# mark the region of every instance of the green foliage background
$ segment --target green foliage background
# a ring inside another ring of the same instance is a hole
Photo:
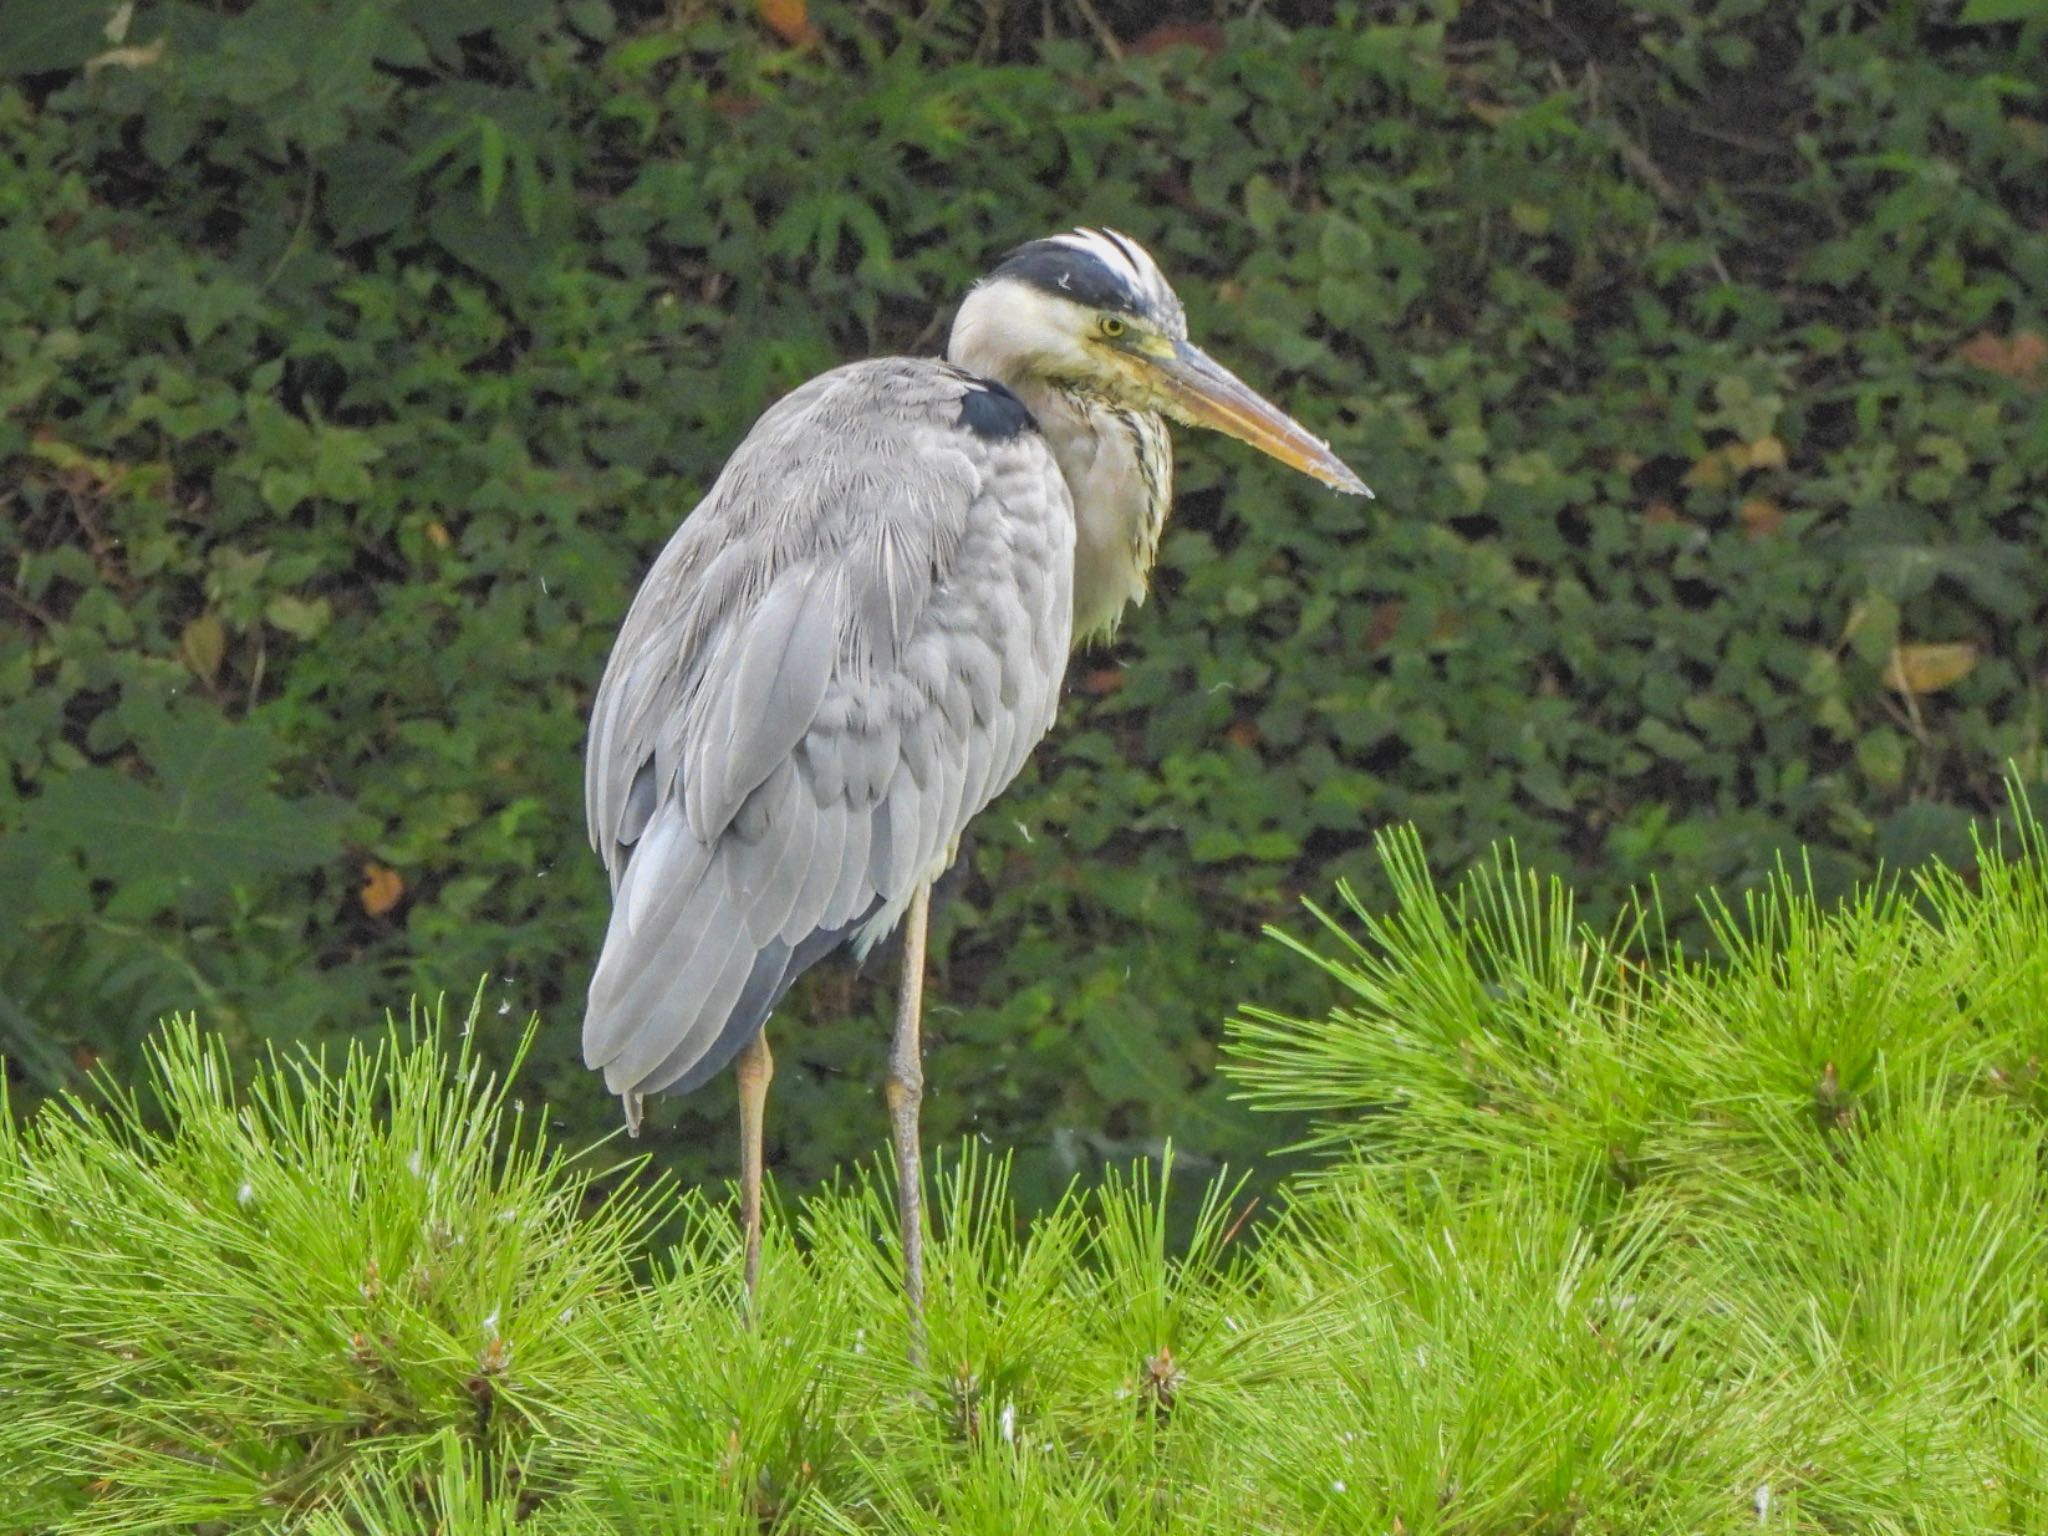
[[[814,5],[818,44],[791,50],[744,8],[573,0],[257,0],[253,5],[0,0],[0,625],[0,1030],[32,1094],[101,1056],[119,1073],[148,1022],[186,1006],[233,1039],[350,1029],[363,1002],[489,983],[490,1010],[549,1020],[531,1071],[579,1132],[613,1123],[575,1058],[576,1017],[605,897],[580,827],[579,746],[590,693],[638,574],[761,407],[803,377],[853,355],[938,347],[953,298],[1007,245],[1079,221],[1115,224],[1152,245],[1214,351],[1326,432],[1381,494],[1366,514],[1232,445],[1190,440],[1155,597],[1111,651],[1081,660],[1060,734],[988,818],[937,930],[933,1126],[1024,1146],[1020,1188],[1166,1138],[1211,1158],[1267,1142],[1212,1074],[1221,1015],[1238,1000],[1312,1011],[1319,983],[1256,934],[1344,876],[1372,895],[1371,828],[1407,818],[1452,869],[1501,836],[1612,912],[1628,885],[1657,876],[1674,915],[1708,882],[1739,890],[1802,839],[1824,890],[1887,862],[1958,857],[2007,760],[2043,779],[2048,163],[2042,21],[2030,6],[1656,1],[1537,9],[1505,4],[1266,5],[1250,18],[1198,8]],[[805,1178],[875,1141],[884,992],[828,971],[783,1011],[774,1157]],[[685,1173],[727,1166],[724,1094],[672,1110]],[[1946,655],[1962,675],[1921,695],[1886,686],[1886,667]],[[404,882],[388,912],[362,897],[372,864]]]

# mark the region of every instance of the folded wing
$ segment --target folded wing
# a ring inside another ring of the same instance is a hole
[[[1070,639],[1074,518],[1065,483],[1036,432],[987,433],[975,416],[986,387],[944,364],[891,360],[834,370],[796,391],[765,415],[651,570],[622,629],[593,709],[586,777],[589,832],[611,875],[615,905],[585,1012],[584,1055],[636,1116],[639,1095],[691,1089],[725,1067],[804,969],[843,942],[862,950],[895,925],[917,889],[942,870],[968,821],[1013,778],[1052,720]]]

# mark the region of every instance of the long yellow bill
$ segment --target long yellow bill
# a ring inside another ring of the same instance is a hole
[[[1341,492],[1372,497],[1367,485],[1320,439],[1263,398],[1191,342],[1176,341],[1171,356],[1150,358],[1172,403],[1169,412],[1187,423],[1217,430],[1242,441]]]

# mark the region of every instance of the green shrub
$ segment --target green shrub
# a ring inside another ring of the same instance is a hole
[[[1192,1156],[1247,1155],[1258,1140],[1215,1072],[1218,1017],[1238,997],[1307,1010],[1319,984],[1255,935],[1343,877],[1377,892],[1369,830],[1411,819],[1446,870],[1511,835],[1532,864],[1568,875],[1602,922],[1654,874],[1680,927],[1700,889],[1753,887],[1801,840],[1823,887],[1932,855],[1959,860],[2008,760],[2042,778],[2045,191],[2041,23],[1803,4],[1617,4],[1540,19],[1520,6],[1385,3],[1147,31],[1145,6],[1093,8],[1129,45],[1113,60],[1083,7],[927,7],[815,6],[820,45],[791,51],[745,12],[591,0],[453,7],[424,0],[268,0],[105,7],[17,0],[0,8],[0,598],[0,1027],[32,1097],[99,1057],[124,1073],[150,1020],[189,1007],[234,1046],[349,1032],[363,1002],[488,985],[489,1011],[549,1019],[530,1068],[585,1135],[615,1114],[575,1061],[575,1020],[605,898],[579,826],[578,751],[590,692],[639,571],[768,399],[845,356],[937,346],[950,301],[1007,244],[1083,219],[1125,227],[1158,252],[1217,352],[1331,434],[1382,495],[1366,513],[1224,443],[1190,441],[1155,597],[1112,650],[1083,658],[1057,739],[980,827],[968,878],[940,915],[931,1062],[936,1126],[1024,1147],[1019,1183],[1046,1198],[1074,1166],[1175,1140]],[[882,999],[833,971],[785,1009],[773,1153],[808,1178],[874,1141]],[[689,1103],[667,1152],[690,1177],[727,1164],[726,1095]]]

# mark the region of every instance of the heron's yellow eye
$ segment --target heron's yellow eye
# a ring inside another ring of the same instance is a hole
[[[1100,333],[1104,338],[1115,339],[1124,335],[1127,328],[1126,322],[1120,318],[1110,315],[1104,315],[1099,322]]]

